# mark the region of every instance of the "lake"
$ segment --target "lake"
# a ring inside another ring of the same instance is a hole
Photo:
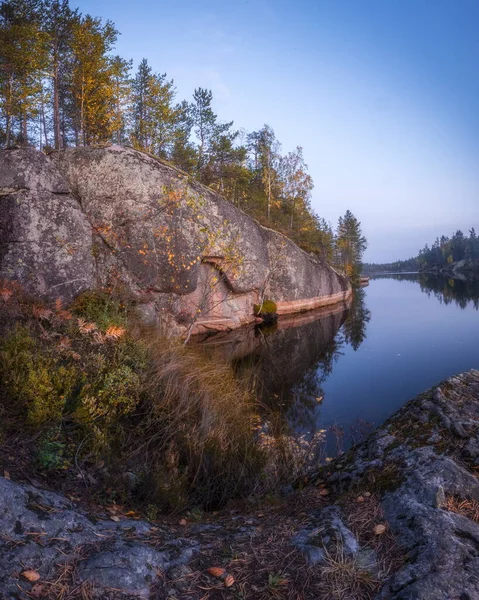
[[[283,421],[295,434],[309,436],[321,428],[328,432],[327,453],[332,455],[364,437],[373,426],[379,425],[410,399],[447,377],[472,368],[479,368],[479,284],[422,275],[398,275],[372,277],[369,287],[357,289],[351,309],[341,307],[280,319],[276,327],[244,329],[204,340],[204,346],[227,357],[234,364],[238,374],[253,380],[258,394],[265,406],[281,415]]]

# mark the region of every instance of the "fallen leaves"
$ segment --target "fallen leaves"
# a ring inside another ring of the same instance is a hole
[[[225,573],[226,572],[224,568],[218,567],[211,567],[207,569],[207,572],[214,577],[218,578],[222,578]]]
[[[227,573],[225,568],[213,566],[208,568],[207,571],[210,575],[218,579],[222,579],[225,587],[231,587],[235,582],[233,575]]]
[[[377,524],[373,529],[373,533],[376,535],[380,535],[384,534],[386,530],[386,526],[383,524]]]
[[[41,578],[40,574],[36,571],[30,569],[26,569],[20,573],[20,576],[27,581],[32,582],[32,583],[37,581]]]
[[[34,585],[30,591],[30,595],[35,598],[42,598],[45,594],[45,586],[42,584],[38,584],[38,583]]]

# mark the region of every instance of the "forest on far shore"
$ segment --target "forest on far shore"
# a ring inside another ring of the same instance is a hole
[[[467,237],[461,230],[457,230],[450,238],[444,235],[437,237],[431,246],[427,244],[420,250],[417,256],[406,260],[400,260],[390,263],[367,263],[363,264],[363,273],[390,272],[413,272],[421,270],[441,269],[463,260],[474,260],[479,259],[479,239],[475,231],[474,227],[472,227]]]

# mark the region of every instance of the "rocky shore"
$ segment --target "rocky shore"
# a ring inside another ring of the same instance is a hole
[[[421,272],[434,274],[455,279],[466,281],[474,281],[479,280],[479,260],[475,259],[464,259],[464,260],[453,262],[444,267],[435,267],[421,271]]]
[[[450,378],[411,401],[367,439],[334,462],[319,469],[314,477],[274,501],[260,506],[238,505],[210,514],[195,512],[166,518],[149,520],[123,506],[92,506],[24,482],[10,480],[7,471],[0,480],[0,599],[48,598],[186,598],[194,600],[221,598],[369,598],[403,600],[476,600],[479,596],[479,372],[475,370]]]

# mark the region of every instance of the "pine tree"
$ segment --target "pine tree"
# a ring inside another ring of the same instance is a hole
[[[29,123],[38,115],[42,94],[41,77],[46,65],[46,53],[40,23],[40,3],[36,0],[4,0],[0,6],[0,106],[5,122],[5,143],[8,147],[14,140],[19,143],[28,144],[28,131]]]
[[[116,56],[111,59],[111,74],[113,86],[113,95],[114,111],[112,127],[113,139],[118,145],[128,141],[127,132],[129,114],[131,109],[130,104],[131,100],[132,84],[130,76],[130,71],[132,67],[132,61],[123,60],[120,56]]]
[[[140,64],[132,86],[133,91],[132,98],[132,112],[133,116],[132,135],[133,144],[136,148],[150,152],[166,159],[173,150],[176,138],[176,125],[181,116],[179,107],[174,106],[173,102],[175,94],[174,81],[166,79],[166,74],[155,74],[145,58]]]
[[[191,106],[191,116],[193,123],[194,133],[198,141],[198,146],[197,153],[198,159],[196,169],[197,176],[202,181],[207,179],[205,172],[207,166],[214,159],[215,143],[218,149],[218,140],[223,136],[227,137],[231,136],[231,143],[237,135],[230,131],[234,121],[227,123],[219,123],[217,116],[213,111],[211,106],[213,97],[211,91],[203,88],[198,88],[194,90],[193,98],[193,102]]]
[[[73,106],[73,100],[71,96],[72,89],[68,84],[71,80],[71,68],[73,61],[73,55],[72,51],[74,27],[79,25],[80,18],[77,10],[71,10],[67,0],[44,0],[43,25],[48,55],[48,75],[50,79],[51,90],[50,97],[52,104],[53,144],[56,149],[64,147],[67,142],[66,122],[68,118],[69,107]],[[47,133],[45,126],[45,140],[48,145]]]
[[[336,261],[338,265],[345,273],[350,278],[355,282],[359,277],[361,272],[362,262],[362,256],[367,246],[366,238],[362,234],[360,223],[348,209],[344,216],[339,218],[336,236]]]
[[[262,129],[249,135],[247,139],[250,152],[252,159],[252,167],[255,177],[256,184],[260,187],[264,199],[266,218],[271,221],[273,203],[278,196],[281,186],[278,173],[280,166],[280,145],[272,128],[265,124]]]

